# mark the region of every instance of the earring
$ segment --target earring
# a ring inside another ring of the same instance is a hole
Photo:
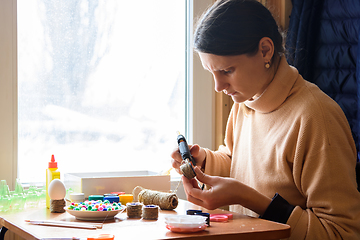
[[[270,62],[266,62],[268,63],[265,63],[265,68],[268,69],[270,68]]]

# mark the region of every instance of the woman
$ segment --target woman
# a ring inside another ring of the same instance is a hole
[[[231,205],[229,210],[291,225],[292,233],[290,239],[360,239],[360,197],[355,178],[356,149],[347,120],[340,107],[316,86],[304,80],[295,68],[288,65],[284,55],[282,39],[275,21],[268,10],[261,4],[254,0],[219,0],[202,16],[194,36],[194,48],[198,53],[204,68],[213,74],[216,91],[230,95],[235,102],[228,120],[225,141],[225,145],[214,151],[195,145],[191,146],[191,152],[197,163],[195,170],[198,181],[206,184],[207,190],[200,190],[195,179],[189,180],[182,176],[185,191],[189,201],[209,209]],[[175,150],[172,154],[172,165],[178,172],[182,161],[179,151]]]

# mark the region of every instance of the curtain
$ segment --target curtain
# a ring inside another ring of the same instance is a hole
[[[295,66],[303,77],[309,81],[312,81],[313,72],[312,68],[314,60],[314,50],[319,31],[320,15],[321,8],[323,4],[323,0],[293,0],[292,3],[293,6],[290,18],[289,27],[286,39],[287,59],[290,65]]]
[[[360,0],[292,0],[293,8],[291,13],[286,42],[287,58],[289,64],[294,66],[298,69],[300,74],[307,80],[316,84],[321,89],[338,103],[344,112],[350,125],[357,149],[358,153],[358,162],[360,158],[359,148],[360,138],[360,50],[358,38],[360,39]]]

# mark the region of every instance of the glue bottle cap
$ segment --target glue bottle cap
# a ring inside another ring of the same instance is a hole
[[[57,162],[55,162],[54,154],[53,156],[52,154],[51,160],[52,161],[48,163],[48,168],[57,168]]]

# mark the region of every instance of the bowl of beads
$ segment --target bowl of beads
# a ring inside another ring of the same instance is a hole
[[[69,214],[74,215],[76,219],[81,220],[101,220],[114,218],[117,214],[125,210],[125,206],[121,205],[121,203],[111,203],[107,200],[103,201],[99,200],[95,201],[87,201],[79,203],[75,203],[73,202],[69,205],[65,207],[65,209]]]

